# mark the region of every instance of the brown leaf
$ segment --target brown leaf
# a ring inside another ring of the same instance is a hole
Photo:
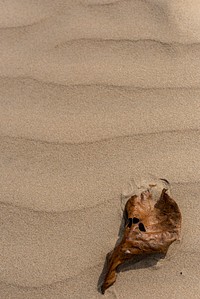
[[[137,255],[157,253],[166,253],[170,245],[180,237],[181,221],[181,214],[177,204],[167,193],[167,189],[163,189],[157,202],[154,200],[150,191],[148,190],[142,192],[140,196],[133,195],[127,202],[125,208],[125,212],[127,216],[123,237],[121,241],[109,255],[107,263],[108,265],[107,272],[101,289],[103,294],[107,288],[111,286],[116,280],[116,273],[117,267],[121,264]]]

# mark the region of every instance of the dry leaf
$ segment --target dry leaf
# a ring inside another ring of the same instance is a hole
[[[166,253],[170,245],[180,237],[181,219],[181,214],[177,204],[167,193],[167,189],[163,189],[159,198],[156,202],[149,189],[140,194],[139,196],[133,195],[127,202],[125,208],[125,212],[127,216],[125,228],[122,240],[109,255],[108,260],[108,269],[101,289],[103,294],[107,288],[111,286],[116,281],[116,270],[119,265],[130,259],[135,255],[158,253]]]

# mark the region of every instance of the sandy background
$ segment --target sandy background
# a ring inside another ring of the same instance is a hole
[[[200,235],[200,140],[199,136],[200,114],[200,0],[139,0],[109,0],[6,0],[0,0],[0,225],[0,299],[25,299],[132,298],[136,299],[185,298],[200,298]],[[177,249],[163,261],[154,266],[144,262],[137,263],[132,270],[120,273],[114,286],[107,291],[104,297],[97,291],[97,286],[107,253],[112,249],[116,241],[121,220],[120,200],[123,187],[132,178],[143,177],[146,173],[166,178],[171,182],[172,194],[180,206],[183,216],[182,240]]]

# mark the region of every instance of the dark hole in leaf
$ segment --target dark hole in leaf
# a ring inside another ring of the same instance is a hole
[[[146,230],[143,224],[144,223],[139,223],[139,230],[145,232]]]
[[[135,224],[139,222],[139,219],[135,217],[133,219],[133,223]]]
[[[132,218],[129,218],[128,221],[128,227],[130,228],[132,225]]]

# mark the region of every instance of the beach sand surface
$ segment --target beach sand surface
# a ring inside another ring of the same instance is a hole
[[[0,0],[0,7],[0,171],[0,299],[94,299],[98,298],[121,299],[125,298],[144,299],[173,299],[200,298],[200,240],[199,236],[200,226],[200,74],[200,4],[198,0],[145,0],[70,0],[10,0],[6,1]],[[159,260],[151,258],[137,262],[118,274],[116,283],[106,291],[104,297],[98,290],[107,253],[113,249],[117,240],[122,217],[121,197],[129,181],[139,181],[146,176],[167,179],[170,183],[172,197],[177,201],[183,216],[181,241],[171,247],[165,259]]]

